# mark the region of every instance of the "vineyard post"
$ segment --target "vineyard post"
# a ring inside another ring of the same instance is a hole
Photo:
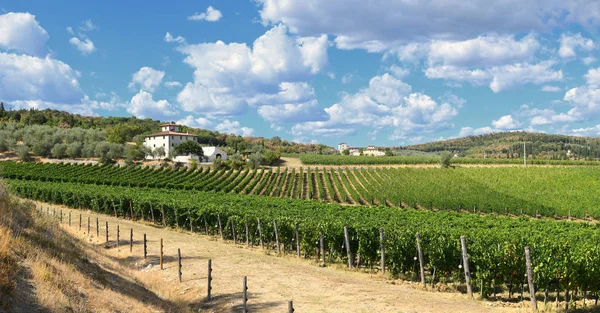
[[[473,296],[472,288],[471,283],[471,274],[469,268],[468,256],[466,242],[464,235],[460,237],[462,254],[465,277],[467,288],[467,290],[468,296],[472,298]]]
[[[96,225],[97,239],[99,239],[99,221],[97,216],[96,218]]]
[[[152,202],[149,202],[150,206],[150,210],[153,224],[155,224],[155,219],[154,212],[152,206]]]
[[[62,208],[60,211],[60,223],[62,224],[63,223],[63,219]]]
[[[205,233],[207,237],[209,235],[208,224],[207,222],[205,213],[203,213],[203,217],[205,226]]]
[[[422,250],[421,245],[420,233],[416,233],[416,238],[418,257],[419,261],[420,271],[421,283],[426,287],[425,277],[424,268],[424,263]]]
[[[90,223],[91,225],[90,220],[90,216],[88,216],[87,223],[87,233],[89,238],[90,234],[90,230],[91,228]]]
[[[300,250],[299,233],[299,227],[298,223],[295,223],[295,229],[296,245],[297,255],[300,259]]]
[[[165,214],[164,207],[165,206],[161,205],[161,211],[162,215],[163,227],[166,227],[166,218]]]
[[[190,225],[190,232],[193,232],[193,223],[192,223],[190,211],[188,209],[188,218]]]
[[[117,251],[119,251],[120,235],[120,229],[118,224],[117,226],[116,235],[116,239]]]
[[[115,216],[115,218],[118,218],[118,216],[115,204],[113,200],[111,200],[112,202],[114,212]]]
[[[247,293],[247,289],[248,291],[247,284],[247,276],[244,276],[243,279],[243,303],[242,305],[243,313],[247,313],[248,312],[247,307],[247,300],[248,302]]]
[[[293,307],[293,301],[291,300],[289,301],[288,302],[288,313],[293,313],[295,311]]]
[[[249,233],[249,229],[247,219],[245,219],[245,232],[246,244],[248,248],[250,246]]]
[[[143,249],[144,259],[148,258],[147,257],[147,242],[146,235],[144,232],[143,237]]]
[[[133,244],[133,228],[130,228],[130,252],[132,252]]]
[[[130,205],[130,209],[131,219],[132,221],[136,219],[135,218],[133,211],[132,205],[132,201],[130,199],[129,203]]]
[[[108,249],[109,235],[108,220],[107,222],[106,220],[106,246]]]
[[[233,237],[234,244],[237,244],[237,240],[235,230],[235,225],[234,220],[235,219],[231,218],[232,237]]]
[[[348,262],[348,266],[351,270],[352,266],[352,259],[350,243],[349,239],[347,226],[344,226],[343,230],[344,230],[345,245],[346,247]]]
[[[81,231],[82,223],[82,215],[80,212],[79,217],[79,231]]]
[[[180,248],[178,248],[178,275],[179,281],[181,284],[182,280],[182,270],[181,255]]]
[[[161,237],[160,242],[160,269],[163,270],[163,240]]]
[[[222,240],[224,240],[224,236],[223,232],[222,227],[220,216],[220,214],[218,214],[218,222],[219,232]]]
[[[535,312],[536,310],[537,312],[537,302],[535,296],[535,288],[533,280],[533,274],[531,261],[530,254],[530,250],[528,246],[525,247],[526,267],[527,277],[529,288],[530,298],[532,306]]]
[[[319,235],[320,251],[322,259],[322,266],[326,266],[326,261],[324,243],[323,234],[320,230]]]
[[[208,275],[207,282],[208,286],[207,287],[207,298],[209,302],[211,299],[211,294],[212,286],[211,288],[212,274],[212,260],[210,259],[208,259]]]
[[[259,237],[260,245],[261,245],[261,249],[264,249],[264,243],[263,239],[262,230],[260,219],[257,218]]]
[[[381,262],[382,274],[385,274],[385,269],[386,271],[385,264],[385,243],[384,238],[385,240],[384,233],[384,228],[380,228],[380,242],[381,246],[380,251],[381,249]]]
[[[274,220],[274,229],[276,241],[277,254],[280,255],[280,242],[278,232],[277,222],[278,221]]]

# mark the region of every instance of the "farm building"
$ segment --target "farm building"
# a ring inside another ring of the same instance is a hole
[[[169,157],[169,152],[183,142],[190,140],[198,142],[198,137],[192,134],[179,132],[180,125],[169,123],[161,125],[161,132],[144,136],[144,146],[152,151],[153,155],[146,156],[146,159],[155,160]],[[202,147],[204,153],[204,157],[203,161],[213,162],[215,159],[219,158],[226,161],[228,157],[224,151],[217,147]],[[173,158],[174,161],[179,162],[188,162],[192,159],[199,159],[195,156],[188,155],[190,156],[177,156]],[[157,149],[163,147],[165,153],[161,155]]]
[[[349,155],[360,156],[360,152],[361,148],[363,151],[363,155],[380,156],[384,156],[386,152],[382,149],[374,146],[375,145],[370,145],[366,148],[362,148],[354,146],[348,146],[347,143],[343,142],[338,145],[338,151],[342,152],[343,151],[347,149],[349,153]]]

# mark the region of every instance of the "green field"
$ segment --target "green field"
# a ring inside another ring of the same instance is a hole
[[[0,168],[3,178],[37,181],[72,182],[99,185],[178,189],[184,190],[211,191],[234,194],[253,195],[320,201],[353,205],[374,205],[456,211],[471,211],[502,214],[551,216],[584,218],[589,217],[600,218],[600,194],[596,191],[600,183],[600,167],[533,167],[524,169],[519,167],[468,168],[447,169],[429,168],[288,168],[245,170],[238,171],[226,170],[216,171],[206,168],[191,172],[184,168],[174,169],[81,165],[2,162]]]

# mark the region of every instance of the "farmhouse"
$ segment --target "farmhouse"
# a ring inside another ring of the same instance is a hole
[[[352,155],[356,156],[360,155],[360,150],[362,149],[363,151],[363,155],[378,156],[384,156],[385,152],[381,149],[372,145],[370,145],[366,148],[362,148],[358,147],[354,146],[348,146],[347,143],[343,142],[338,145],[338,150],[340,153],[345,150],[347,149],[348,150],[350,155]]]
[[[188,162],[194,159],[198,161],[205,161],[212,162],[216,159],[219,158],[226,161],[228,157],[224,151],[217,147],[202,147],[204,154],[204,160],[198,160],[197,156],[188,155],[180,156],[175,156],[171,155],[175,147],[184,142],[190,140],[200,142],[197,136],[192,134],[179,132],[180,125],[169,123],[161,124],[161,132],[144,136],[144,146],[154,153],[146,157],[146,159],[162,159],[166,157],[170,157],[177,162]],[[164,152],[163,154],[159,153],[162,146]]]

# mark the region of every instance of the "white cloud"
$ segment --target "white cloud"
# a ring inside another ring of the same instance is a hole
[[[41,58],[25,55],[9,54],[0,52],[0,96],[0,100],[7,102],[12,102],[20,100],[31,101],[39,101],[64,104],[79,104],[84,96],[78,81],[78,74],[68,65],[62,62],[49,57]]]
[[[347,84],[350,83],[353,79],[353,75],[352,73],[348,73],[344,75],[343,75],[341,79],[341,83],[343,84]]]
[[[514,119],[513,119],[512,115],[506,115],[501,117],[497,120],[492,121],[492,126],[498,129],[505,130],[510,130],[519,128],[522,124]]]
[[[17,50],[35,56],[46,56],[46,49],[45,42],[48,40],[49,36],[45,29],[41,27],[35,18],[35,16],[29,13],[10,13],[0,15],[0,47],[9,50]]]
[[[93,42],[89,39],[85,37],[83,41],[76,37],[72,37],[69,41],[69,43],[73,45],[84,55],[90,54],[91,53],[95,51],[96,49]]]
[[[82,22],[80,27],[80,31],[86,32],[96,30],[99,28],[92,22],[93,21],[89,19]]]
[[[412,134],[424,132],[432,132],[449,127],[451,119],[458,114],[457,107],[463,104],[454,103],[454,100],[465,101],[457,97],[450,101],[439,103],[428,96],[420,93],[411,93],[411,86],[387,73],[380,76],[376,76],[371,79],[368,87],[364,88],[353,94],[343,94],[341,101],[325,109],[328,116],[328,120],[299,123],[292,128],[292,134],[298,138],[304,138],[316,136],[341,136],[351,134],[366,128],[372,132],[385,128],[392,129],[393,133],[389,138],[396,139]]]
[[[534,56],[540,45],[533,34],[526,36],[519,40],[515,40],[514,36],[491,36],[478,36],[477,38],[463,41],[449,41],[435,40],[430,45],[428,60],[430,65],[440,65],[475,68],[498,66],[514,63],[527,62],[533,60]]]
[[[193,15],[188,17],[188,20],[198,21],[202,21],[203,20],[211,22],[215,22],[221,19],[222,17],[222,13],[218,10],[214,8],[210,5],[205,12],[200,14],[196,13]]]
[[[562,34],[560,40],[560,47],[558,53],[560,57],[565,58],[573,58],[577,56],[576,50],[590,51],[594,49],[595,46],[593,40],[582,37],[580,33],[574,35],[570,35]]]
[[[164,41],[167,42],[175,42],[180,44],[184,44],[186,41],[186,39],[184,37],[180,36],[174,37],[168,32],[167,32],[164,38]]]
[[[263,24],[274,24],[283,23],[289,26],[291,31],[302,36],[313,36],[317,34],[330,34],[336,37],[334,41],[339,48],[349,49],[354,48],[376,51],[380,51],[418,41],[439,40],[466,40],[485,33],[510,34],[545,30],[576,24],[595,29],[600,23],[598,3],[593,0],[565,1],[475,0],[467,2],[458,0],[438,1],[388,1],[383,5],[377,1],[349,0],[312,0],[308,6],[304,1],[282,0],[257,0],[260,6],[260,14]]]
[[[596,126],[588,127],[584,128],[572,129],[571,133],[575,135],[584,136],[600,136],[600,125],[594,125]]]
[[[596,58],[590,56],[588,57],[584,57],[582,60],[583,63],[587,65],[591,65],[590,64],[595,62],[596,60]]]
[[[160,85],[165,75],[165,72],[154,69],[150,67],[141,67],[140,70],[132,75],[132,80],[129,84],[129,88],[132,89],[138,86],[147,91],[152,92]]]
[[[314,89],[306,83],[291,83],[285,82],[280,85],[280,90],[278,94],[272,94],[260,95],[251,100],[251,104],[259,105],[258,110],[259,116],[272,123],[275,128],[277,124],[284,123],[293,123],[324,120],[327,118],[326,112],[319,108],[315,98]]]
[[[211,120],[201,117],[195,118],[195,117],[191,115],[187,115],[185,118],[178,121],[176,123],[196,128],[205,129],[211,128],[214,124]]]
[[[175,81],[166,81],[168,82],[164,82],[164,85],[169,88],[180,87],[183,85],[179,82]]]
[[[330,79],[334,80],[336,77],[335,73],[331,72],[328,72],[327,75]]]
[[[396,66],[397,65],[393,65],[389,67],[389,72],[397,78],[400,79],[402,79],[406,77],[410,74],[410,70]]]
[[[194,81],[187,83],[177,98],[184,111],[208,114],[212,116],[235,116],[245,112],[249,105],[256,107],[269,103],[261,103],[256,99],[276,98],[281,96],[282,83],[302,83],[313,75],[321,71],[327,64],[327,49],[329,45],[326,36],[294,38],[287,35],[287,28],[281,24],[269,30],[263,35],[256,39],[251,48],[244,43],[233,43],[227,44],[221,41],[181,46],[176,48],[187,57],[183,60],[194,69]],[[309,101],[305,99],[293,99],[284,104],[297,105]]]
[[[545,85],[541,87],[541,90],[545,92],[558,92],[562,90],[561,88],[556,86]]]
[[[244,136],[252,136],[253,132],[255,131],[251,128],[245,127],[241,127],[240,123],[237,121],[231,121],[228,119],[226,119],[223,121],[215,127],[215,130],[220,132],[223,133],[239,135]]]
[[[163,119],[174,116],[177,113],[173,106],[166,100],[153,101],[153,95],[141,89],[135,96],[133,96],[130,102],[127,106],[127,112],[137,117],[142,118],[148,118]]]
[[[473,129],[475,128],[469,127],[462,127],[459,133],[459,137],[463,137],[477,135],[481,135],[495,132],[499,132],[499,130],[491,128],[492,127],[484,127]]]

